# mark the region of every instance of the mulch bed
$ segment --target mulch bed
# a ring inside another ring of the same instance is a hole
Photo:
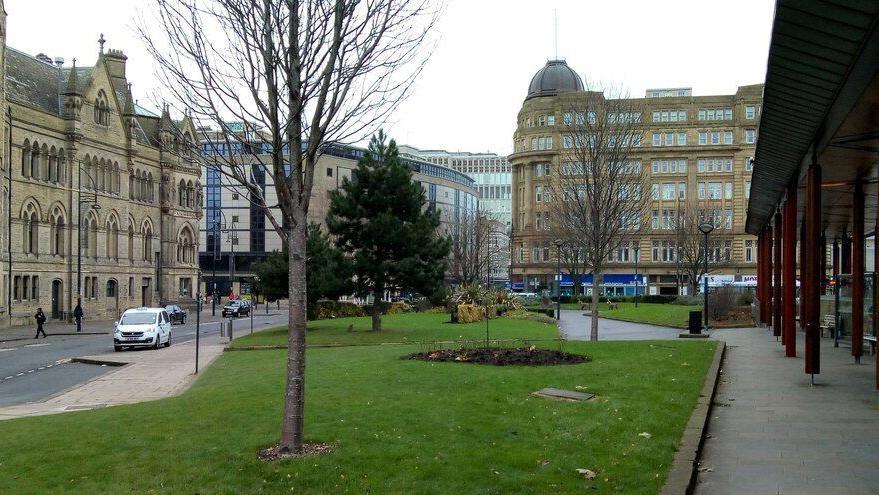
[[[590,361],[591,357],[587,356],[531,347],[523,347],[521,348],[487,348],[465,349],[448,349],[417,353],[403,357],[403,359],[421,360],[436,362],[455,362],[481,364],[500,366],[534,366],[572,364],[578,364]]]
[[[303,451],[301,454],[285,453],[281,453],[277,445],[258,451],[257,455],[260,460],[269,462],[278,460],[289,459],[318,455],[329,454],[335,451],[335,445],[324,443],[307,443],[303,445]]]

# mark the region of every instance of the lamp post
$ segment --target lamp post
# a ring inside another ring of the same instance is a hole
[[[82,309],[81,305],[82,291],[81,263],[82,261],[82,227],[83,205],[90,205],[88,211],[97,210],[101,208],[97,201],[97,192],[82,194],[82,163],[80,159],[78,163],[78,217],[77,234],[78,238],[77,251],[77,305],[74,314],[77,332],[81,332]],[[92,190],[95,191],[95,181],[86,170],[86,174],[92,185]]]
[[[635,286],[634,305],[635,309],[638,307],[639,289],[640,278],[638,274],[638,264],[639,248],[636,244],[633,249],[634,257]]]
[[[704,281],[704,290],[703,288],[704,296],[704,320],[703,327],[706,333],[709,327],[708,322],[709,311],[708,302],[708,252],[709,246],[708,242],[710,233],[715,229],[714,225],[710,222],[704,222],[699,225],[699,229],[704,235],[704,245],[703,249],[704,253],[704,273],[703,277]]]
[[[555,244],[557,248],[557,255],[556,292],[557,302],[556,315],[558,320],[560,320],[560,302],[561,272],[560,266],[561,256],[561,248],[563,244],[562,239],[556,239]]]

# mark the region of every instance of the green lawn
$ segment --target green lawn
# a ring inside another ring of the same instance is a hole
[[[449,314],[417,313],[405,313],[382,316],[383,328],[381,332],[371,332],[371,319],[367,317],[357,317],[309,321],[308,326],[307,342],[311,344],[370,344],[388,342],[416,342],[442,340],[473,340],[485,338],[486,325],[484,321],[470,324],[457,324],[449,323]],[[491,339],[511,339],[515,338],[552,339],[558,338],[557,326],[528,320],[502,318],[489,321],[489,335]],[[287,328],[280,328],[257,333],[234,340],[234,347],[258,345],[286,345]],[[347,330],[353,324],[352,331]]]
[[[578,365],[542,367],[500,367],[401,360],[399,356],[419,350],[416,345],[316,348],[308,351],[306,434],[309,441],[333,442],[338,448],[334,454],[272,463],[257,461],[255,452],[276,442],[280,425],[285,357],[283,350],[224,353],[183,396],[141,404],[0,422],[0,494],[95,493],[108,494],[283,494],[371,493],[392,494],[477,493],[481,494],[656,493],[661,488],[682,432],[701,389],[715,343],[683,341],[631,342],[566,343],[566,351],[590,354],[594,361]],[[533,398],[529,393],[545,386],[570,388],[581,386],[599,396],[590,402],[572,403]],[[596,470],[599,479],[589,482],[575,473],[577,467]]]
[[[647,323],[670,327],[686,328],[690,311],[701,311],[702,306],[694,305],[661,304],[647,303],[639,303],[636,309],[633,302],[619,303],[619,308],[615,310],[608,310],[605,303],[601,304],[599,311],[599,316],[628,321]]]

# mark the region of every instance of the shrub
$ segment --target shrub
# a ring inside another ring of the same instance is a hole
[[[383,313],[388,315],[397,314],[403,313],[411,311],[411,306],[405,302],[399,301],[401,302],[393,302],[389,304],[385,305]]]
[[[755,298],[754,293],[750,291],[744,291],[739,294],[737,303],[741,306],[750,306],[754,302]]]
[[[426,312],[433,308],[434,306],[428,298],[423,297],[419,297],[411,300],[411,310],[418,312]]]
[[[649,303],[656,304],[666,304],[672,302],[675,298],[675,296],[657,295],[645,295],[639,297],[639,302]]]
[[[368,313],[363,309],[365,308],[351,302],[343,301],[334,301],[325,300],[319,301],[309,308],[309,319],[318,320],[336,318],[364,316]]]
[[[518,309],[519,310],[512,310],[507,313],[506,317],[513,319],[522,319],[535,321],[542,322],[542,323],[555,325],[558,322],[555,319],[544,315],[545,314],[538,314],[535,312]]]
[[[728,286],[724,286],[717,289],[713,292],[709,294],[709,307],[710,317],[715,320],[723,320],[728,318],[731,310],[735,305],[738,298],[735,290]]]
[[[472,304],[461,304],[457,306],[456,312],[457,318],[454,320],[460,323],[470,323],[477,322],[482,320],[482,308]]]
[[[446,307],[442,306],[435,306],[423,312],[427,313],[434,314],[444,313],[448,313],[449,311]]]
[[[703,298],[699,296],[695,296],[691,295],[687,296],[686,295],[682,295],[674,298],[671,302],[671,304],[680,305],[701,305],[703,302]]]

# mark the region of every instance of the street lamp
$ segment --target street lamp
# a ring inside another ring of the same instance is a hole
[[[83,224],[82,219],[83,213],[82,209],[83,205],[89,205],[89,211],[94,210],[98,210],[102,207],[97,203],[97,192],[82,194],[82,162],[78,161],[78,220],[77,233],[78,237],[77,252],[77,305],[74,314],[76,325],[76,331],[81,332],[82,309],[81,305],[82,291],[81,263],[82,259],[82,230]],[[92,185],[92,190],[96,191],[94,178],[86,171],[86,174]]]
[[[634,308],[638,308],[639,286],[640,278],[638,274],[638,264],[639,248],[637,244],[633,247],[634,259],[635,283]]]
[[[712,222],[704,222],[699,225],[699,229],[704,235],[704,245],[703,249],[704,253],[704,273],[703,277],[704,281],[704,290],[703,288],[704,296],[704,319],[703,328],[707,333],[708,327],[708,315],[709,317],[708,306],[708,253],[709,245],[708,243],[709,235],[715,228]]]
[[[557,314],[557,319],[560,320],[560,299],[561,295],[560,291],[561,283],[561,271],[560,267],[561,255],[561,248],[563,244],[562,239],[556,239],[555,244],[557,248],[557,261],[556,286],[557,308],[556,312]]]

